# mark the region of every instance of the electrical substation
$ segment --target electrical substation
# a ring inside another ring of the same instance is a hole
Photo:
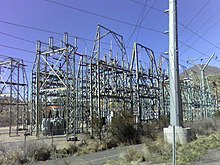
[[[84,52],[80,52],[77,37],[74,39],[69,37],[68,33],[64,33],[60,43],[55,43],[54,37],[49,37],[48,41],[36,41],[36,54],[34,64],[32,69],[31,82],[27,83],[27,76],[25,70],[26,66],[22,60],[9,57],[2,57],[0,61],[0,95],[1,99],[0,106],[1,113],[7,112],[9,123],[9,136],[18,135],[20,130],[24,130],[37,137],[43,136],[60,135],[66,136],[67,139],[79,133],[88,133],[93,137],[101,139],[111,122],[115,114],[125,111],[130,112],[134,117],[136,123],[148,122],[152,120],[160,120],[162,116],[170,116],[169,77],[169,61],[167,57],[162,55],[158,58],[156,58],[153,51],[145,45],[138,43],[134,43],[132,51],[127,51],[123,40],[123,36],[103,26],[98,25],[92,51],[90,55]],[[201,77],[197,83],[195,74],[190,74],[188,70],[183,70],[180,79],[181,103],[183,115],[183,120],[187,120],[191,121],[208,118],[218,109],[218,99],[216,90],[216,86],[201,86]],[[28,99],[28,91],[30,91],[30,99]],[[99,132],[98,136],[93,132]],[[96,124],[98,120],[101,124]]]

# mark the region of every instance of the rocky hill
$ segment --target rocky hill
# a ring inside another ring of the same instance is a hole
[[[208,65],[205,70],[205,75],[208,76],[212,74],[220,74],[220,68],[219,67],[211,66]],[[200,75],[200,69],[197,67],[199,66],[201,68],[205,67],[204,66],[204,64],[199,64],[198,66],[195,65],[192,67],[186,70],[188,71],[192,71],[190,70],[194,71],[194,73],[198,74],[199,77]]]

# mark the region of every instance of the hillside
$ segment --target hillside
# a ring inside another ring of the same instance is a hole
[[[220,74],[220,68],[218,67],[208,65],[205,70],[205,75],[208,76],[211,74]],[[188,71],[193,70],[194,72],[194,73],[198,74],[199,77],[200,75],[200,68],[199,70],[198,66],[194,65],[194,66],[186,70]],[[204,65],[205,64],[200,64],[198,65],[202,68]]]

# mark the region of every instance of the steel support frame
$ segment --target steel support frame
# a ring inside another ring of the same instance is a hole
[[[32,104],[31,127],[31,134],[36,133],[36,136],[39,136],[43,131],[43,129],[49,129],[47,125],[51,122],[52,119],[59,118],[63,126],[58,130],[64,133],[68,136],[76,133],[76,114],[77,110],[76,91],[76,81],[75,77],[76,69],[76,53],[77,47],[72,45],[68,41],[68,35],[69,34],[65,33],[63,39],[59,45],[54,44],[53,36],[49,38],[49,43],[44,43],[40,41],[37,41],[36,48],[36,57],[32,72]],[[54,110],[50,109],[56,109],[56,115]]]
[[[1,97],[0,106],[2,107],[1,112],[6,111],[8,112],[9,125],[9,136],[11,136],[18,135],[20,130],[25,130],[27,129],[28,119],[27,120],[28,114],[28,83],[27,78],[24,61],[23,60],[11,57],[4,56],[0,56],[0,99]]]

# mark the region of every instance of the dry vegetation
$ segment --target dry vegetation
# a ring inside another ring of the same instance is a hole
[[[108,162],[105,164],[140,164],[141,162],[154,163],[166,163],[170,165],[172,153],[171,146],[163,141],[163,137],[161,131],[164,126],[168,123],[167,117],[160,121],[155,120],[139,125],[134,130],[132,117],[130,114],[124,113],[120,115],[116,115],[112,123],[110,136],[101,140],[92,139],[88,136],[86,139],[76,144],[69,142],[67,147],[58,150],[55,146],[48,145],[42,142],[28,142],[25,150],[22,148],[17,147],[12,150],[7,150],[2,146],[0,146],[0,164],[16,164],[29,163],[37,161],[44,161],[50,159],[62,158],[73,155],[75,156],[104,150],[121,145],[126,145],[139,143],[141,142],[145,144],[143,151],[138,151],[132,147],[128,149],[126,153],[122,154],[120,160]],[[210,149],[220,147],[220,112],[216,112],[215,117],[212,119],[186,123],[187,126],[191,126],[195,140],[189,144],[177,146],[177,164],[186,164],[191,162],[205,154]],[[120,127],[118,127],[118,123],[120,120]]]
[[[52,150],[53,152],[53,147],[46,144],[42,142],[29,142],[26,147],[25,149],[20,147],[14,147],[9,149],[4,147],[5,146],[0,146],[0,164],[19,164],[28,162],[43,161],[44,161],[51,158]]]
[[[220,147],[220,112],[216,112],[213,119],[202,120],[185,124],[191,127],[194,137],[194,141],[190,143],[183,145],[177,145],[177,164],[189,164],[198,159],[204,155],[208,152],[208,150]],[[144,149],[142,151],[138,151],[134,148],[130,148],[127,153],[123,154],[120,160],[114,161],[110,161],[105,164],[109,165],[118,164],[118,165],[139,164],[142,162],[146,162],[152,164],[156,164],[160,163],[167,164],[171,164],[172,160],[172,146],[164,142],[162,136],[157,135],[157,139],[154,141],[151,139],[146,140]]]

